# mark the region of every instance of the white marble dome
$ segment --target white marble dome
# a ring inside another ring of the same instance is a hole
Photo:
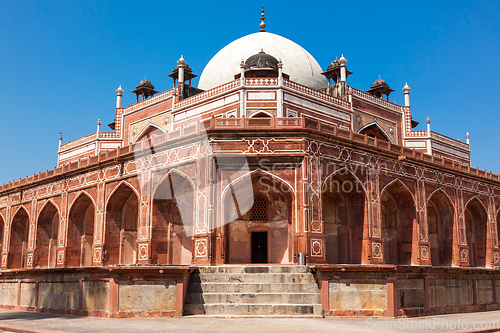
[[[204,69],[199,79],[198,88],[205,90],[210,89],[234,80],[234,75],[240,73],[240,64],[242,60],[245,61],[251,56],[258,53],[262,50],[278,59],[281,59],[283,63],[283,72],[290,76],[290,80],[314,89],[318,89],[326,86],[326,80],[322,74],[322,69],[312,55],[299,45],[288,39],[278,35],[267,32],[259,32],[245,36],[234,41],[223,48],[211,59]]]

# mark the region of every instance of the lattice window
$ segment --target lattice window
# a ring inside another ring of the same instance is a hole
[[[251,216],[251,220],[262,221],[267,221],[268,219],[268,203],[265,197],[260,196],[256,196],[254,200],[254,204],[252,208]]]

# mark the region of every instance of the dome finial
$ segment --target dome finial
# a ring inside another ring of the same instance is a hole
[[[260,28],[260,32],[265,32],[266,25],[264,21],[265,20],[265,16],[264,11],[265,13],[264,6],[262,6],[261,17],[262,22],[261,22],[259,26]]]

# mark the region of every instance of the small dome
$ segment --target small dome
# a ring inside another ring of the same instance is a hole
[[[387,83],[382,79],[381,78],[379,74],[379,78],[371,85],[371,88],[375,88],[380,86],[384,86],[389,87]]]
[[[150,81],[146,78],[146,75],[144,79],[140,81],[139,85],[136,86],[136,88],[144,87],[148,87],[154,89],[154,87]]]
[[[327,68],[327,70],[330,70],[341,66],[341,65],[338,59],[336,58],[335,60],[331,62],[331,63]]]
[[[262,49],[261,52],[251,56],[246,60],[245,65],[245,69],[262,69],[266,68],[267,69],[272,68],[270,69],[278,70],[278,60],[274,57],[272,55],[266,54]]]

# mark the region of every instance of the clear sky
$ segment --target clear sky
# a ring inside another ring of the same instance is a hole
[[[172,79],[168,77],[181,53],[195,73],[200,75],[205,65],[218,50],[237,38],[258,31],[261,4],[266,5],[267,31],[284,36],[301,45],[314,56],[324,70],[332,60],[344,54],[348,62],[346,67],[355,74],[348,78],[348,84],[364,91],[380,76],[396,91],[391,95],[391,102],[404,103],[402,88],[407,81],[412,89],[410,95],[413,118],[421,123],[416,129],[425,130],[425,119],[430,116],[432,130],[464,141],[467,130],[471,134],[472,166],[500,173],[499,121],[500,35],[500,1],[404,1],[384,2],[327,1],[323,2],[301,1],[272,2],[254,1],[108,1],[22,1],[0,0],[0,116],[0,184],[56,167],[59,131],[64,133],[64,142],[94,133],[99,117],[105,125],[113,121],[117,87],[121,84],[125,91],[123,101],[126,106],[136,97],[130,93],[146,74],[159,92],[172,88]]]

